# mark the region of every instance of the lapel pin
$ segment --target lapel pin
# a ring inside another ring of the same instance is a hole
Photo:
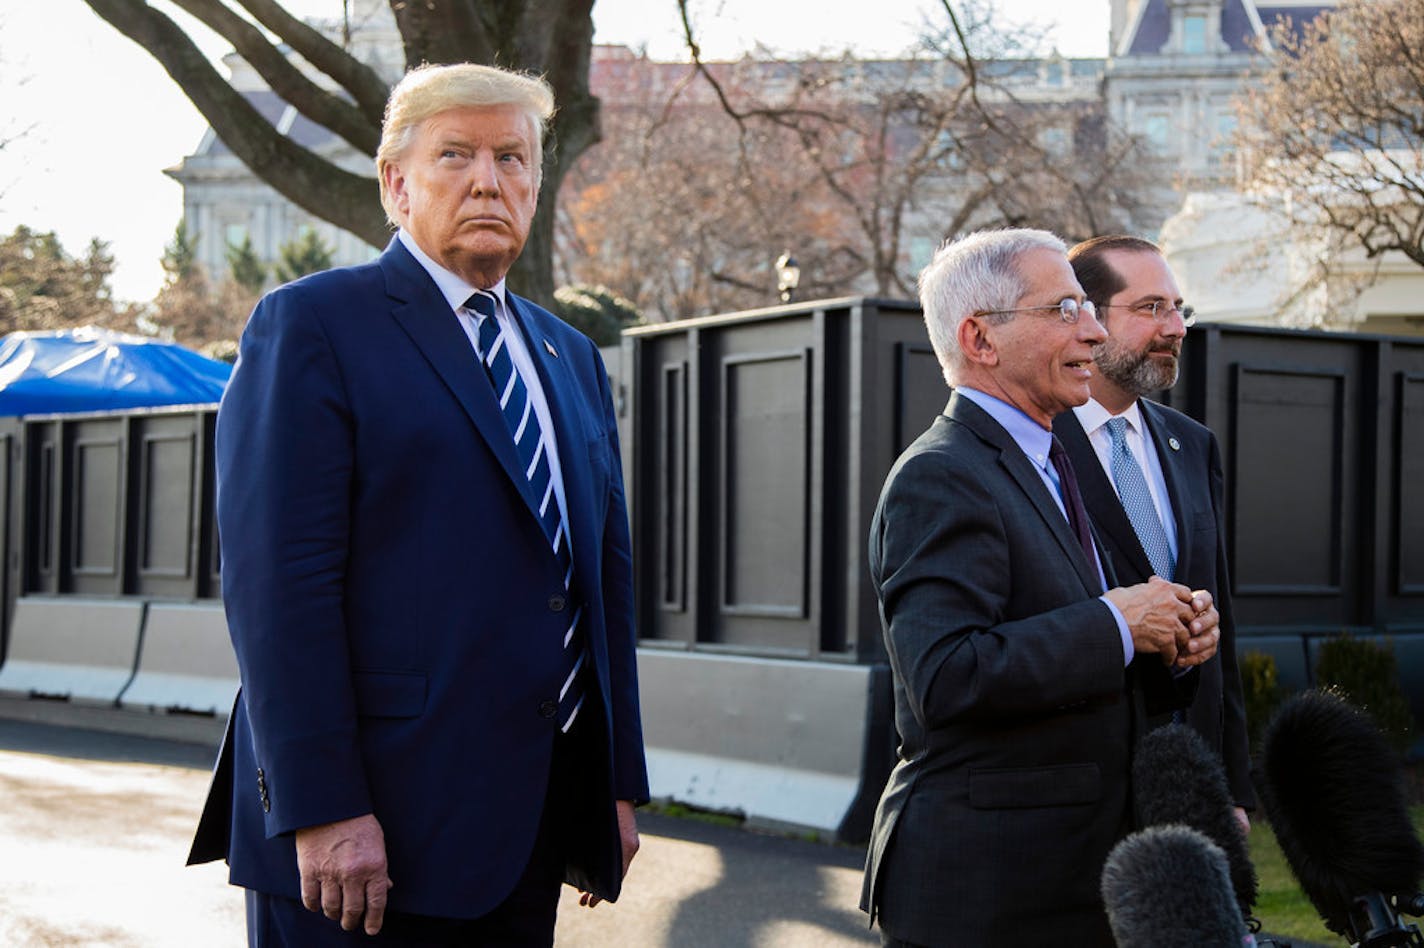
[[[1168,443],[1172,451],[1180,451],[1180,443],[1177,438],[1169,436]]]
[[[556,350],[549,340],[545,339],[544,342],[544,347],[549,354],[555,358],[559,358],[558,354]]]

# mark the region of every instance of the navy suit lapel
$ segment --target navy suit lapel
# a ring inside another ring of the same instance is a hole
[[[1004,428],[982,409],[967,399],[953,395],[946,409],[946,415],[970,428],[984,441],[998,451],[999,462],[1030,502],[1052,534],[1088,590],[1101,592],[1102,582],[1093,563],[1089,562],[1072,531],[1065,516],[1049,493],[1049,489],[1027,456]]]
[[[507,425],[495,399],[492,387],[454,313],[429,276],[397,239],[393,239],[380,261],[386,276],[388,294],[396,301],[392,307],[392,316],[408,335],[460,404],[509,478],[532,511],[537,508]]]
[[[1054,430],[1062,442],[1077,474],[1085,504],[1097,528],[1131,567],[1134,575],[1145,577],[1152,575],[1153,570],[1115,490],[1076,414],[1070,410],[1057,417],[1054,422]]]

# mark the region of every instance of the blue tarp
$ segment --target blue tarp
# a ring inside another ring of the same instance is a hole
[[[219,401],[232,368],[228,364],[207,358],[174,343],[90,327],[67,330],[11,333],[0,339],[0,416],[106,410],[181,404],[205,404]]]

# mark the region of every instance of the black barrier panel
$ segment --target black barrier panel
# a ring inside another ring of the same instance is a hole
[[[1234,564],[1238,594],[1340,597],[1344,582],[1342,556],[1344,502],[1347,495],[1345,451],[1355,443],[1357,426],[1346,422],[1351,416],[1343,371],[1288,370],[1238,365],[1236,371],[1234,478],[1235,490]]]
[[[62,426],[65,460],[60,499],[66,523],[61,546],[61,591],[92,595],[119,595],[126,592],[123,581],[123,533],[128,512],[126,495],[128,483],[125,469],[129,445],[126,419],[109,417],[66,422]]]
[[[949,394],[947,383],[943,380],[939,363],[929,343],[918,344],[896,343],[897,361],[896,377],[895,442],[898,450],[902,451],[930,426],[934,418],[944,410]]]
[[[1424,340],[1206,324],[1192,329],[1184,345],[1182,378],[1171,395],[1172,403],[1212,427],[1222,444],[1227,477],[1228,533],[1236,618],[1243,639],[1284,630],[1311,637],[1345,632],[1407,635],[1424,632],[1424,508],[1418,493],[1424,478],[1424,400],[1418,380],[1424,378]]]
[[[809,352],[791,350],[750,354],[723,360],[720,390],[723,398],[719,438],[722,448],[720,541],[721,611],[729,615],[804,618],[807,613],[807,556],[809,545],[807,517],[811,407],[809,403]]]
[[[632,414],[625,451],[636,455],[629,478],[644,640],[689,648],[883,662],[878,614],[866,571],[865,542],[880,487],[894,459],[941,411],[949,392],[915,306],[856,298],[640,328],[625,337]],[[1188,334],[1179,384],[1162,399],[1214,428],[1221,444],[1225,469],[1230,563],[1242,648],[1270,646],[1291,684],[1308,681],[1306,637],[1348,632],[1407,636],[1424,631],[1424,395],[1424,341],[1206,324]]]
[[[645,644],[817,659],[875,661],[884,656],[865,564],[866,533],[883,478],[897,453],[932,421],[948,395],[914,306],[865,300],[835,301],[641,328],[626,335],[623,364],[631,367],[630,481],[641,634]]]
[[[1419,528],[1424,522],[1424,371],[1401,371],[1395,374],[1394,397],[1398,419],[1395,430],[1396,461],[1391,470],[1392,503],[1391,530],[1393,575],[1389,590],[1391,597],[1424,596],[1424,529]],[[1415,362],[1424,364],[1424,355],[1416,354]]]
[[[0,511],[4,512],[4,529],[0,531],[0,595],[0,662],[8,652],[8,617],[11,613],[20,587],[21,563],[16,551],[20,541],[18,529],[13,531],[9,528],[11,524],[23,524],[22,490],[17,488],[22,481],[21,466],[23,455],[21,444],[22,426],[18,418],[0,418],[0,446],[4,446],[0,459]]]
[[[59,422],[32,422],[25,423],[22,437],[24,444],[24,501],[20,506],[21,518],[17,521],[23,524],[21,544],[22,586],[25,592],[54,593],[59,591],[58,548],[61,531],[59,506],[56,499],[59,493]]]
[[[843,299],[639,328],[606,354],[623,445],[634,540],[640,634],[647,645],[871,663],[884,661],[878,614],[865,563],[866,537],[881,485],[895,458],[940,412],[948,393],[916,306],[900,302]],[[1233,587],[1243,650],[1260,641],[1354,632],[1405,637],[1424,630],[1424,340],[1206,325],[1187,334],[1181,379],[1168,400],[1216,430],[1224,455]],[[4,540],[13,552],[8,601],[18,592],[193,599],[220,594],[211,448],[215,408],[182,408],[25,419],[12,425],[11,468],[0,468],[0,496],[13,492]]]
[[[214,440],[217,414],[215,410],[200,410],[198,416],[202,434],[202,454],[199,472],[201,482],[199,487],[201,500],[197,516],[204,527],[199,536],[198,550],[201,567],[200,585],[196,594],[200,597],[221,597],[220,567],[221,563],[216,514],[216,478],[213,460],[214,456]]]
[[[17,467],[24,472],[23,499],[12,522],[20,523],[18,584],[26,593],[119,596],[188,600],[218,594],[211,452],[214,409],[179,408],[25,419],[20,437],[24,455]]]
[[[134,506],[133,529],[129,531],[133,575],[129,586],[136,595],[165,598],[207,595],[203,555],[211,520],[207,515],[205,418],[191,413],[169,416],[147,415],[131,419],[134,450],[133,484]]]

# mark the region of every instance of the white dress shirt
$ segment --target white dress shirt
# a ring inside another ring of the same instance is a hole
[[[524,383],[542,430],[556,501],[565,524],[570,524],[561,471],[559,449],[550,411],[540,378],[528,348],[524,334],[514,318],[506,301],[504,280],[490,288],[475,288],[425,254],[408,233],[402,229],[397,232],[397,238],[430,275],[454,312],[478,359],[478,314],[465,308],[465,302],[478,289],[491,293],[497,300],[496,315],[516,369]],[[570,531],[565,528],[565,539],[572,545]]]
[[[1169,498],[1159,455],[1146,431],[1139,404],[1136,400],[1121,415],[1115,416],[1091,397],[1086,403],[1073,409],[1115,491],[1117,487],[1111,468],[1112,440],[1105,423],[1113,417],[1122,417],[1127,421],[1126,434],[1127,445],[1145,477],[1157,515],[1163,526],[1174,561],[1178,558],[1179,549],[1175,519]]]

